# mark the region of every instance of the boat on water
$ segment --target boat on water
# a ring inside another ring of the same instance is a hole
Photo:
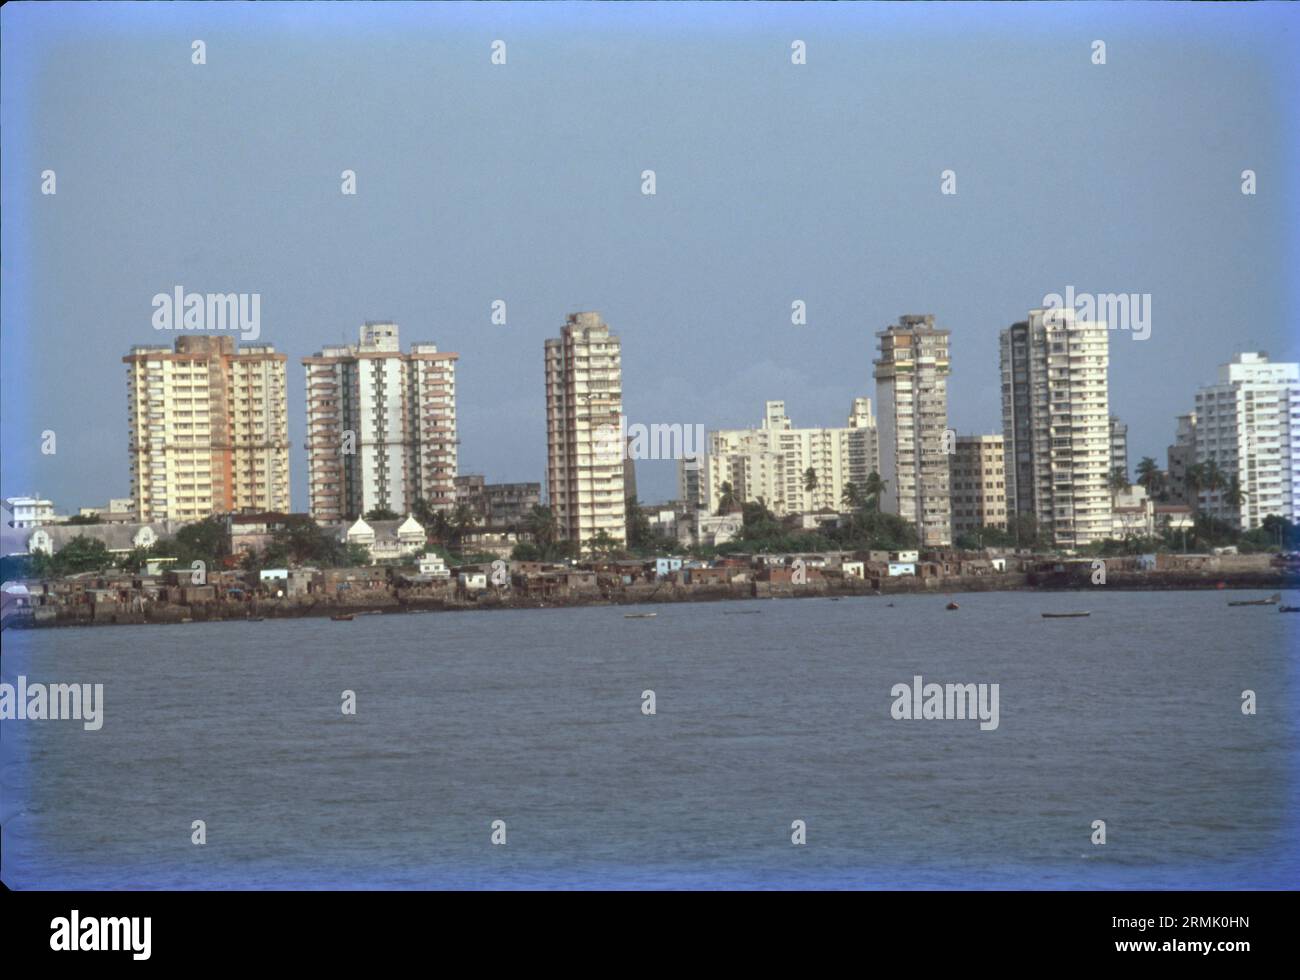
[[[761,614],[762,610],[738,610],[732,611],[724,610],[723,615],[738,615]]]
[[[960,607],[956,602],[950,601],[945,608],[950,611],[954,610],[958,610]]]
[[[653,618],[658,615],[654,611],[649,613],[639,613],[625,614],[624,619],[644,619]]]
[[[337,614],[331,616],[331,620],[336,621],[349,621],[353,620],[355,614],[349,613]]]
[[[1041,614],[1042,618],[1052,619],[1057,618],[1081,618],[1090,616],[1090,611],[1082,611],[1080,612],[1074,612],[1052,613],[1045,612]]]
[[[1284,613],[1295,613],[1300,612],[1300,606],[1293,606],[1281,605],[1279,608],[1279,612]]]
[[[1281,593],[1276,593],[1263,599],[1231,601],[1227,604],[1231,607],[1262,606],[1276,605],[1281,602]]]

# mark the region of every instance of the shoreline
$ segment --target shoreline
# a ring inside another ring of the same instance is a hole
[[[1300,575],[1281,573],[1241,573],[1222,575],[1147,572],[1112,574],[1104,585],[1094,585],[1084,576],[1013,574],[952,578],[882,580],[877,584],[868,580],[818,581],[799,586],[758,582],[695,586],[664,584],[555,596],[532,596],[515,592],[487,592],[457,597],[380,593],[341,602],[335,597],[266,598],[249,601],[213,601],[188,605],[154,602],[140,608],[124,608],[122,603],[83,603],[34,607],[30,612],[8,616],[3,629],[33,630],[85,626],[180,625],[205,622],[255,622],[264,620],[449,612],[659,605],[786,599],[886,598],[913,595],[950,596],[958,593],[1001,592],[1052,593],[1093,591],[1101,589],[1124,591],[1258,591],[1265,594],[1300,589]]]

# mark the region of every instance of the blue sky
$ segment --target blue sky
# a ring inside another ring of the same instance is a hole
[[[150,326],[152,295],[172,288],[261,293],[263,340],[288,353],[294,508],[306,508],[301,356],[354,336],[363,319],[396,319],[404,336],[459,352],[460,469],[496,480],[542,480],[545,452],[542,344],[573,310],[599,309],[623,340],[625,408],[630,421],[732,426],[759,422],[764,399],[784,399],[796,425],[842,425],[854,396],[871,395],[874,334],[904,312],[929,312],[954,333],[950,423],[960,432],[1001,432],[996,334],[1053,291],[1151,293],[1151,338],[1111,334],[1111,409],[1130,425],[1131,457],[1163,456],[1177,416],[1236,350],[1266,349],[1275,359],[1300,360],[1295,324],[1300,9],[1286,4],[667,5],[513,4],[6,5],[0,12],[0,205],[3,209],[0,308],[0,493],[40,492],[66,511],[128,493],[124,355],[132,345],[171,342]],[[674,496],[673,463],[638,465],[643,500]],[[357,196],[339,194],[341,170],[357,171]],[[790,303],[807,302],[808,326],[790,325]],[[57,171],[58,194],[40,194],[41,170]],[[790,64],[791,40],[807,42],[807,65]],[[640,194],[642,170],[656,170],[657,195]],[[492,40],[507,42],[507,65],[490,64]],[[942,170],[957,172],[957,195],[940,194]],[[1240,172],[1258,173],[1258,194],[1242,195]],[[495,299],[509,304],[505,327],[488,319]],[[57,432],[57,453],[40,454],[41,431]],[[193,39],[206,42],[207,64],[190,64]],[[1107,64],[1093,65],[1091,43],[1106,41]]]

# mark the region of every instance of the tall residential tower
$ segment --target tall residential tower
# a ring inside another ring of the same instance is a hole
[[[545,340],[545,375],[547,418],[547,492],[560,537],[582,547],[602,532],[620,545],[626,543],[625,446],[621,439],[622,394],[620,342],[597,312],[570,313],[559,337]]]
[[[950,372],[949,331],[935,328],[933,315],[903,315],[898,323],[878,333],[880,357],[874,361],[877,391],[880,475],[886,483],[881,502],[883,511],[893,513],[916,525],[919,544],[923,547],[947,547],[952,541],[949,452],[952,435],[948,434],[947,379]]]
[[[267,345],[238,348],[232,335],[191,335],[177,338],[174,350],[164,346],[135,347],[123,360],[127,365],[129,441],[132,503],[139,521],[197,521],[214,514],[245,510],[288,511],[290,505],[285,356]]]
[[[1077,320],[1072,308],[1032,309],[1027,320],[1002,331],[1000,338],[1004,435],[1009,511],[1035,515],[1040,532],[1059,547],[1070,548],[1111,537],[1112,520],[1109,475],[1113,460],[1108,394],[1108,328],[1104,322]]]
[[[1235,355],[1231,363],[1219,367],[1218,383],[1201,388],[1196,395],[1195,458],[1204,469],[1213,463],[1228,482],[1212,488],[1202,483],[1199,489],[1200,509],[1211,516],[1234,523],[1243,530],[1258,528],[1267,515],[1277,515],[1295,522],[1297,496],[1300,492],[1300,363],[1272,363],[1264,352],[1248,352]],[[1230,487],[1235,477],[1242,499],[1233,501]]]
[[[457,452],[455,381],[456,353],[440,353],[434,343],[415,343],[405,355],[400,350],[398,325],[387,322],[368,322],[361,327],[358,345],[330,347],[304,359],[306,382],[310,514],[321,523],[351,520],[377,509],[408,515],[421,499],[436,510],[454,507]]]

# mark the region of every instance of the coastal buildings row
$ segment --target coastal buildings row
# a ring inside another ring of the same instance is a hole
[[[947,385],[952,367],[951,334],[927,314],[908,314],[876,335],[875,398],[856,397],[844,426],[796,428],[782,401],[768,401],[757,427],[710,431],[702,449],[679,459],[679,500],[652,510],[651,527],[685,542],[726,538],[743,503],[761,502],[779,518],[799,516],[804,528],[824,527],[865,503],[913,524],[921,547],[948,547],[959,536],[1033,517],[1039,531],[1064,550],[1089,545],[1136,525],[1134,507],[1146,507],[1132,493],[1127,425],[1110,412],[1108,324],[1077,319],[1072,309],[1037,309],[999,333],[1002,433],[959,435],[949,421]],[[309,514],[323,524],[349,525],[367,513],[388,512],[402,517],[466,507],[484,528],[517,534],[540,503],[552,508],[557,539],[623,545],[627,542],[626,499],[635,492],[634,464],[623,444],[621,342],[597,312],[580,312],[544,343],[547,448],[546,483],[487,484],[482,476],[458,474],[456,355],[421,341],[402,351],[396,323],[365,322],[356,344],[325,347],[303,360],[306,386]],[[265,345],[239,348],[229,336],[189,335],[169,347],[136,347],[126,356],[131,497],[83,510],[83,518],[124,525],[195,521],[216,514],[289,511],[286,356]],[[1271,362],[1262,352],[1245,352],[1220,369],[1218,380],[1195,393],[1195,410],[1181,416],[1156,486],[1145,459],[1138,475],[1152,507],[1184,507],[1251,531],[1273,514],[1294,521],[1300,482],[1300,364]],[[12,528],[59,523],[50,501],[34,496],[8,500]]]

